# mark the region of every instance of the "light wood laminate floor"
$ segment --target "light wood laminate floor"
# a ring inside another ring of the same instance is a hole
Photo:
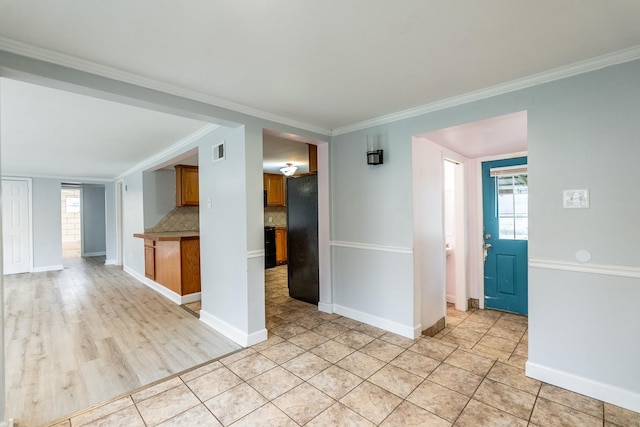
[[[238,346],[202,323],[195,317],[122,271],[121,267],[104,265],[104,257],[86,258],[65,258],[65,269],[61,271],[4,276],[5,298],[6,390],[7,417],[16,419],[19,426],[36,426],[114,397],[237,350]]]

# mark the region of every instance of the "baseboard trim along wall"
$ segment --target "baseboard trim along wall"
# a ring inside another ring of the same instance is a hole
[[[422,331],[422,335],[432,337],[439,333],[441,331],[446,327],[446,322],[445,317],[443,317],[440,319],[431,326],[427,328]]]
[[[103,251],[101,252],[91,252],[85,253],[81,256],[86,257],[104,256],[105,256],[107,252]]]
[[[409,254],[413,254],[413,248],[408,248],[389,246],[371,244],[367,244],[355,242],[339,241],[331,241],[330,244],[331,246],[340,247],[359,249],[373,250],[378,251],[398,253]]]
[[[113,259],[106,259],[104,265],[118,265],[117,260]]]
[[[412,327],[408,326],[386,319],[350,308],[334,304],[332,312],[344,316],[388,331],[411,339],[417,338],[421,335],[422,331],[421,325],[416,325]]]
[[[214,329],[238,344],[244,347],[248,347],[266,340],[268,336],[267,330],[265,329],[249,334],[242,331],[215,316],[203,310],[200,313],[200,320],[210,327]]]
[[[33,270],[34,273],[40,272],[55,271],[63,270],[64,269],[63,265],[49,265],[51,266],[34,267]]]
[[[185,304],[194,302],[202,300],[201,299],[201,292],[198,292],[190,294],[181,296],[181,304]]]
[[[329,303],[319,302],[318,303],[318,310],[325,313],[334,313],[333,310],[333,305]]]
[[[568,271],[621,277],[636,278],[640,278],[640,268],[636,267],[605,264],[585,264],[573,262],[551,260],[537,259],[530,258],[528,263],[529,267]]]
[[[170,300],[176,304],[181,305],[182,303],[182,297],[176,293],[153,281],[141,275],[128,267],[124,266],[122,271],[124,271],[139,281],[160,294]]]
[[[531,362],[527,362],[525,367],[527,376],[545,382],[597,399],[622,407],[635,412],[640,412],[640,395],[624,389],[561,371]]]

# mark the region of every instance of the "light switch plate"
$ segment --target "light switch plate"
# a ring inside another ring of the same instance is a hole
[[[571,190],[563,190],[563,208],[590,208],[589,195],[589,189],[575,189]]]

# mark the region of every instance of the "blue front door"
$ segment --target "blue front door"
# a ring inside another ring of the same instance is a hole
[[[526,171],[527,157],[482,162],[482,178],[485,256],[484,271],[485,307],[522,314],[528,314],[528,274],[527,270],[528,256],[528,176]]]

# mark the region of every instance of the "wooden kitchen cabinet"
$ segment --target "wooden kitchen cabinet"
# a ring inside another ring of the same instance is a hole
[[[145,238],[145,276],[181,296],[200,292],[201,288],[200,263],[200,246],[197,232],[168,232],[164,233],[154,233],[134,234],[134,237]]]
[[[145,239],[145,276],[151,280],[155,280],[155,242],[150,239]]]
[[[287,231],[286,227],[276,227],[275,233],[276,247],[276,262],[278,265],[287,264]]]
[[[263,175],[264,189],[267,193],[267,206],[286,206],[285,187],[285,179],[284,175],[276,174],[268,174],[266,173]]]
[[[199,183],[198,166],[178,165],[175,166],[176,174],[176,206],[199,206]]]

